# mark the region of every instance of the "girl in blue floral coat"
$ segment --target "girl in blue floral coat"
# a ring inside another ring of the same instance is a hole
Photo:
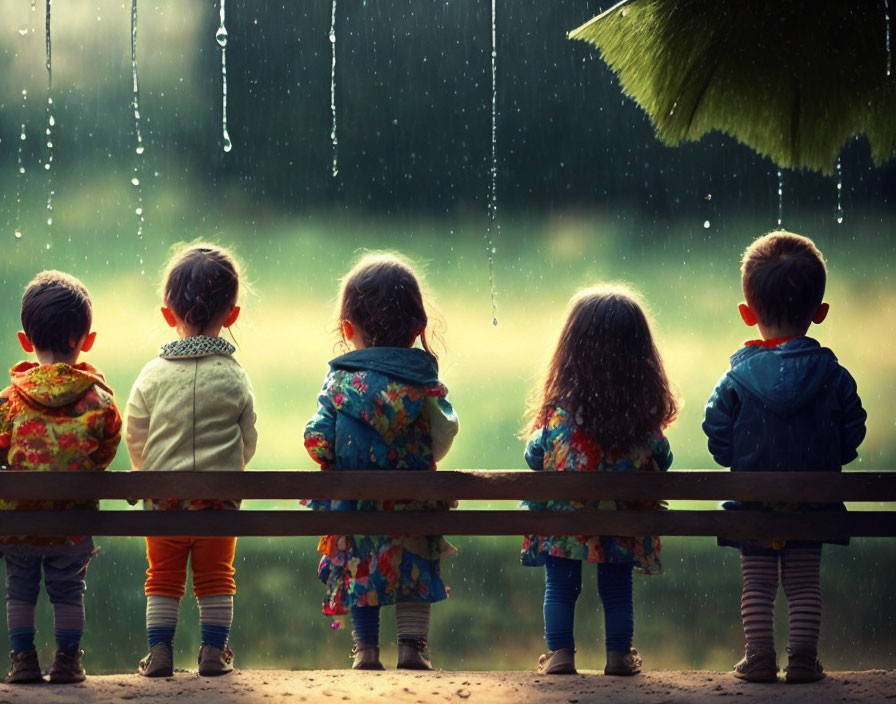
[[[446,454],[457,431],[457,419],[438,374],[438,366],[427,335],[428,317],[416,274],[408,263],[394,254],[375,254],[364,257],[342,281],[339,321],[343,342],[355,349],[331,361],[318,402],[318,410],[305,427],[305,447],[322,470],[436,470],[436,462]],[[447,598],[447,590],[440,576],[440,558],[456,550],[441,536],[397,536],[329,535],[320,539],[319,577],[328,590],[322,611],[330,615],[352,613],[354,669],[384,669],[379,659],[379,612],[382,605],[396,604],[399,669],[432,669],[427,644],[431,604]],[[377,510],[448,510],[445,502],[349,501],[311,501],[316,510],[364,511]],[[412,347],[419,340],[423,349]]]
[[[571,301],[561,336],[542,383],[534,390],[529,405],[530,435],[525,457],[531,469],[549,471],[665,471],[671,466],[672,454],[662,431],[675,417],[676,405],[644,312],[634,292],[619,286],[601,286],[580,291]],[[651,575],[660,573],[660,537],[570,536],[526,536],[521,555],[522,565],[546,567],[544,606],[545,637],[549,652],[539,658],[539,671],[546,674],[575,674],[574,606],[582,587],[582,561],[597,563],[598,589],[605,613],[607,662],[605,675],[633,675],[639,673],[642,660],[632,645],[634,626],[632,594],[632,569]],[[524,502],[531,509],[552,510],[657,508],[658,502],[590,501]]]

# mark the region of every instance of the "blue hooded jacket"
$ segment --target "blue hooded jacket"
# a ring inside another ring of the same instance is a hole
[[[840,471],[842,466],[857,457],[857,449],[865,435],[866,413],[862,407],[855,382],[847,370],[840,366],[833,352],[809,337],[798,337],[774,347],[744,346],[731,357],[731,366],[716,386],[706,405],[703,429],[708,437],[708,447],[715,461],[736,471]],[[728,501],[723,505],[726,509],[767,508],[765,504]],[[843,503],[805,504],[801,508],[845,510]],[[720,544],[736,544],[720,538]]]

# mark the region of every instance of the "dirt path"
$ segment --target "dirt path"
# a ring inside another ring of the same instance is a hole
[[[724,673],[705,671],[681,672],[649,672],[630,679],[606,677],[593,671],[574,676],[543,677],[530,672],[440,672],[420,674],[393,671],[357,673],[349,670],[304,671],[244,670],[216,679],[201,678],[193,672],[178,672],[172,679],[150,680],[134,675],[95,676],[78,685],[53,686],[46,684],[10,686],[0,684],[0,704],[61,704],[69,702],[123,704],[157,702],[205,702],[244,704],[259,702],[283,702],[291,704],[302,702],[388,702],[392,704],[425,704],[445,702],[468,702],[472,704],[515,704],[522,701],[542,704],[593,704],[609,702],[658,704],[724,702],[720,697],[737,696],[736,704],[768,701],[819,704],[827,702],[896,702],[896,671],[835,672],[821,682],[809,685],[753,684],[741,682]]]

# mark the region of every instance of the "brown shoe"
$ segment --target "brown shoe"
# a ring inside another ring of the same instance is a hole
[[[397,669],[424,670],[434,670],[433,666],[431,662],[431,656],[427,646],[427,639],[424,637],[403,637],[398,639],[398,654]]]
[[[354,659],[352,669],[359,670],[384,670],[385,668],[380,661],[379,656],[380,651],[379,646],[356,641],[351,652]]]
[[[772,683],[777,681],[777,674],[778,670],[775,651],[771,650],[746,652],[744,657],[733,667],[731,674],[737,678],[752,682],[765,683]]]
[[[617,676],[631,676],[641,673],[642,659],[635,648],[631,648],[629,652],[613,651],[607,651],[607,662],[604,671],[604,675]]]
[[[573,674],[577,674],[575,667],[575,649],[571,648],[563,648],[541,655],[538,660],[538,673],[550,675]]]
[[[198,674],[201,676],[218,676],[227,674],[233,671],[233,665],[234,655],[226,643],[223,649],[213,645],[206,644],[201,646],[198,656]]]
[[[156,643],[151,646],[150,651],[144,658],[140,660],[138,667],[139,674],[148,677],[173,677],[173,655],[171,646],[165,643]]]
[[[788,653],[788,664],[785,670],[785,679],[787,683],[806,683],[818,681],[826,677],[821,661],[815,656],[810,654]]]
[[[42,682],[43,680],[36,650],[32,650],[10,651],[10,667],[7,675],[3,681],[7,684],[17,684]]]
[[[64,684],[82,682],[86,679],[86,673],[81,663],[81,659],[83,655],[83,650],[78,649],[75,654],[67,654],[61,651],[57,650],[55,654],[55,659],[49,671],[49,682],[53,684]]]

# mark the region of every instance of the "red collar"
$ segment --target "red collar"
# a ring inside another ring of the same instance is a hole
[[[787,336],[789,337],[774,338],[765,340],[763,339],[759,339],[749,340],[744,343],[744,346],[751,347],[772,348],[780,345],[799,336]]]

